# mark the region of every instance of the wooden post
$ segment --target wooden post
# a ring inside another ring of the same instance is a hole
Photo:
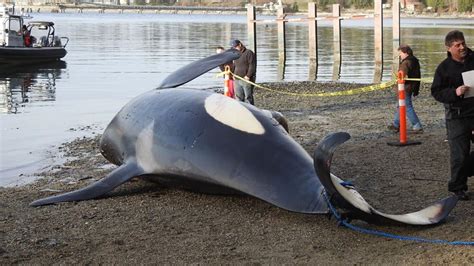
[[[279,80],[283,80],[284,79],[284,75],[286,56],[285,35],[285,22],[284,20],[285,16],[284,12],[283,7],[279,7],[277,11],[277,18],[278,40],[278,53],[279,59],[278,70],[278,76]]]
[[[226,23],[222,25],[224,25],[224,31],[225,39],[227,40],[231,40],[233,38],[232,31],[232,25],[230,23]],[[226,50],[229,47],[225,47]]]
[[[374,0],[374,49],[375,65],[374,78],[373,83],[380,83],[382,79],[383,61],[383,17],[382,0]]]
[[[249,4],[247,6],[247,12],[248,38],[248,42],[246,46],[250,49],[256,54],[257,54],[256,35],[256,22],[255,24],[256,17],[256,13],[255,8],[253,5]]]
[[[338,80],[340,76],[341,64],[341,34],[340,5],[338,4],[333,4],[332,6],[333,10],[332,15],[334,17],[333,22],[333,39],[334,53],[334,57],[333,74],[332,78],[334,81]]]
[[[393,0],[392,13],[392,30],[393,50],[393,54],[392,73],[397,73],[399,65],[398,48],[400,45],[400,0]]]
[[[317,10],[316,5],[313,1],[308,4],[308,30],[309,44],[308,42],[309,56],[309,80],[317,80],[318,61],[318,57],[317,30],[317,19],[316,21],[317,14]]]

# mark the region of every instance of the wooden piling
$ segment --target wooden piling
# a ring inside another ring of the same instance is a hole
[[[399,48],[401,42],[400,37],[400,0],[393,0],[392,11],[392,32],[393,48],[393,52],[392,59],[393,57],[392,68],[392,73],[397,73],[398,71],[399,62],[398,51],[398,46]]]
[[[375,67],[373,83],[380,83],[382,79],[383,67],[383,17],[382,0],[374,0],[374,49]]]
[[[278,68],[278,76],[279,80],[283,80],[284,78],[285,66],[286,58],[285,31],[285,16],[284,12],[283,7],[279,7],[277,11],[277,21],[278,43],[278,63],[279,61]]]
[[[308,5],[308,38],[309,70],[309,80],[317,80],[318,61],[318,57],[317,30],[317,19],[316,21],[317,13],[317,8],[315,2],[309,2]]]
[[[317,7],[313,1],[308,4],[308,13],[306,18],[287,18],[282,9],[277,10],[277,19],[256,20],[255,8],[252,4],[247,6],[248,42],[247,46],[255,52],[257,52],[256,23],[277,23],[278,35],[278,45],[279,67],[278,75],[279,79],[284,79],[286,56],[286,37],[285,26],[287,22],[304,22],[308,23],[308,53],[310,62],[309,71],[309,80],[317,80],[318,64],[317,22],[317,20],[333,20],[333,69],[332,80],[339,80],[341,72],[342,60],[342,42],[341,19],[348,19],[367,18],[369,15],[342,17],[341,15],[340,4],[333,4],[333,9],[332,16],[324,17],[317,17]],[[379,83],[382,81],[383,73],[383,17],[382,0],[374,0],[374,51],[375,69],[373,83]],[[394,59],[393,68],[398,68],[397,51],[400,44],[400,7],[399,0],[393,0],[396,6],[393,9],[394,18],[393,33],[393,53]]]
[[[338,4],[333,4],[332,6],[333,10],[332,14],[333,18],[333,42],[334,52],[333,57],[334,61],[333,68],[333,74],[332,78],[334,81],[339,80],[341,68],[341,57],[342,59],[341,52],[341,23],[340,16],[341,14],[340,9],[340,5]]]
[[[249,4],[247,6],[247,15],[248,35],[248,42],[246,46],[248,47],[257,55],[256,33],[256,22],[255,24],[256,16],[256,11],[254,6]]]

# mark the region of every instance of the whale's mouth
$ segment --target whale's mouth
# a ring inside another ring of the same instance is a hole
[[[101,154],[110,162],[116,165],[122,165],[124,162],[124,154],[122,145],[120,145],[121,141],[116,141],[122,139],[124,134],[122,130],[118,127],[112,125],[117,125],[117,123],[110,123],[103,135],[101,137],[99,146]]]

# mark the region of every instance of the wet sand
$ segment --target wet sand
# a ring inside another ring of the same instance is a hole
[[[275,264],[474,264],[474,249],[470,246],[457,246],[404,241],[359,233],[337,225],[336,221],[323,215],[307,215],[285,211],[260,200],[247,196],[220,196],[200,194],[164,187],[138,179],[124,184],[102,199],[33,208],[28,206],[31,201],[46,196],[83,187],[107,174],[114,168],[99,153],[97,138],[79,138],[50,153],[65,156],[65,165],[53,165],[51,170],[40,174],[45,178],[33,184],[15,188],[0,188],[0,264],[158,264],[217,264],[240,263]],[[446,187],[449,174],[448,147],[445,141],[444,108],[429,95],[429,90],[426,85],[414,102],[415,108],[424,126],[424,134],[409,135],[409,139],[422,141],[421,145],[402,147],[388,146],[387,142],[398,140],[398,135],[385,129],[394,115],[396,100],[391,89],[349,96],[323,98],[290,96],[256,89],[256,106],[281,112],[288,118],[291,134],[310,154],[325,135],[338,131],[348,131],[353,137],[336,151],[331,171],[343,179],[351,181],[372,206],[384,212],[399,213],[415,211],[449,195]],[[439,225],[427,227],[403,226],[373,226],[361,221],[352,221],[354,225],[406,236],[453,241],[474,241],[473,209],[472,200],[459,202],[446,221]],[[299,93],[310,93],[348,89],[362,85],[356,84],[295,82],[264,84],[273,88]],[[470,196],[473,197],[474,178],[469,178]]]

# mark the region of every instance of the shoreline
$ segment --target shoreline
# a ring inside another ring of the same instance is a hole
[[[74,7],[69,7],[62,11],[59,7],[65,5],[32,5],[22,6],[20,5],[15,7],[16,10],[31,10],[30,14],[39,13],[91,13],[130,14],[134,13],[145,14],[188,14],[211,15],[223,14],[232,15],[241,15],[245,16],[247,11],[243,8],[238,8],[230,9],[225,7],[185,6],[158,6],[128,7],[126,6],[122,9],[118,7],[110,8],[97,7],[86,5],[78,5]],[[431,12],[402,10],[400,14],[400,18],[428,18],[459,19],[465,19],[474,18],[474,12],[459,13],[455,12],[449,13],[445,12],[441,13]],[[373,9],[364,10],[348,9],[341,9],[341,16],[373,16]],[[272,11],[265,11],[259,10],[256,15],[267,16],[276,16],[276,12]],[[318,17],[331,17],[332,13],[329,11],[318,11]],[[284,13],[288,16],[293,16],[297,17],[306,16],[307,12]],[[383,9],[384,18],[392,18],[392,11],[389,9]],[[75,11],[67,11],[68,9]]]

